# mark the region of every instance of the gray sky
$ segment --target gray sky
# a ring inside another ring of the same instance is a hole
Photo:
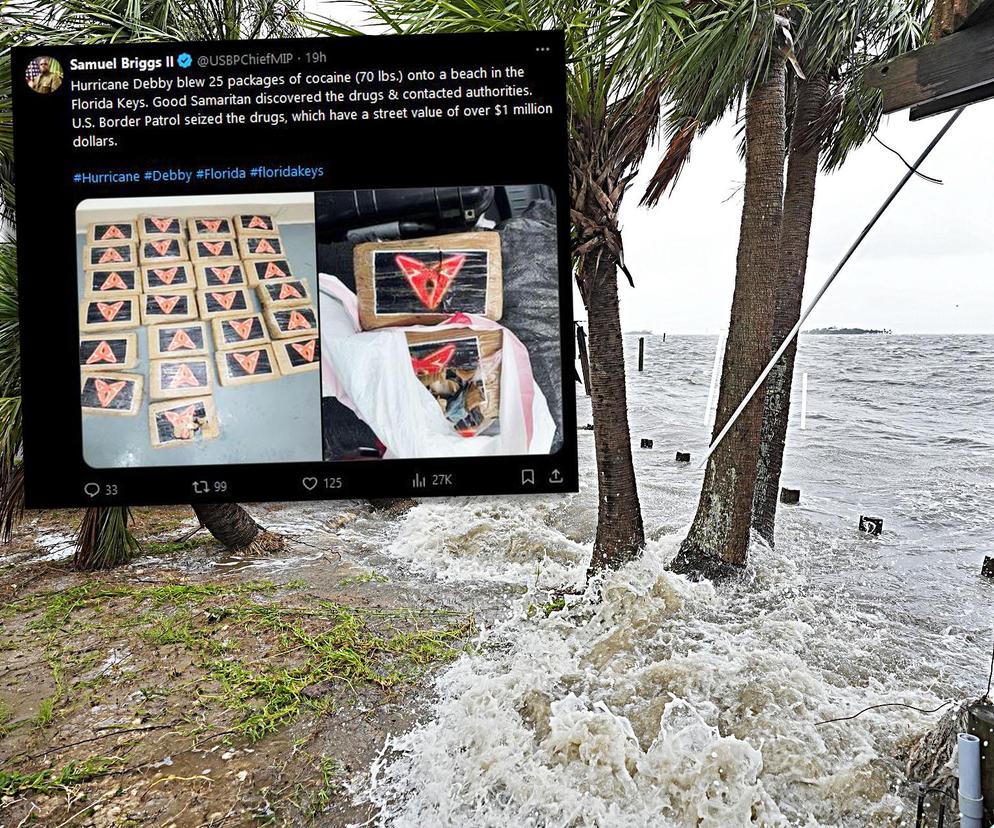
[[[893,329],[895,333],[994,333],[994,151],[994,100],[970,106],[928,159],[922,171],[945,182],[941,186],[916,178],[907,185],[820,302],[805,327],[844,326]],[[678,333],[716,333],[727,329],[742,200],[740,188],[745,173],[737,152],[736,126],[730,118],[698,140],[674,193],[649,210],[636,206],[662,151],[651,149],[637,179],[633,182],[621,212],[626,258],[637,284],[633,291],[622,275],[619,281],[623,329]],[[815,292],[906,170],[900,159],[873,141],[852,154],[840,172],[818,177],[805,303]],[[878,136],[913,163],[949,115],[942,115],[911,124],[906,110],[885,118]],[[304,0],[305,9],[358,24],[363,15],[351,4]],[[577,319],[585,314],[574,287],[574,309]]]
[[[835,325],[893,329],[895,333],[994,333],[994,160],[991,137],[994,132],[994,100],[970,106],[928,159],[922,171],[944,181],[941,186],[916,178],[909,182],[819,304],[805,328]],[[623,328],[678,333],[714,333],[727,328],[742,198],[743,167],[738,157],[735,126],[730,119],[700,138],[673,194],[650,211],[636,206],[661,151],[652,149],[621,210],[627,264],[637,281],[634,291],[620,278]],[[854,153],[840,172],[818,178],[805,302],[813,295],[906,169],[898,158],[873,141]],[[887,117],[878,135],[912,163],[949,115],[940,115],[915,123],[908,122],[906,111]]]

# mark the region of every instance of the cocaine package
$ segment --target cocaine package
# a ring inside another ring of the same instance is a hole
[[[464,437],[472,437],[485,431],[499,419],[501,356],[502,358],[502,330],[479,331],[468,328],[448,328],[434,332],[406,332],[407,343],[413,369],[418,379],[433,395],[443,414],[457,432]]]
[[[354,249],[354,269],[361,327],[366,330],[389,326],[439,324],[456,312],[475,314],[497,321],[501,318],[503,299],[500,235],[492,231],[474,231],[404,240],[360,243]]]

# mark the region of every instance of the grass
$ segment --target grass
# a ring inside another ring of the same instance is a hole
[[[45,699],[40,703],[38,712],[35,718],[35,723],[38,728],[43,729],[50,724],[54,717],[54,713],[55,699],[51,697]]]
[[[370,571],[361,574],[340,579],[340,586],[344,587],[356,585],[361,585],[369,583],[385,583],[389,581],[388,577],[374,571]]]
[[[25,773],[0,769],[0,796],[11,797],[26,793],[50,794],[58,792],[108,774],[122,765],[124,760],[119,757],[96,756],[79,762],[71,762],[59,769],[46,769],[30,773]]]
[[[84,680],[82,674],[112,649],[179,647],[190,654],[196,677],[173,690],[193,695],[197,703],[181,712],[191,722],[225,718],[227,732],[254,741],[276,731],[306,712],[320,714],[352,702],[364,688],[386,694],[403,682],[412,681],[431,666],[455,658],[459,641],[474,629],[471,616],[443,611],[358,609],[339,603],[311,598],[288,600],[304,586],[299,581],[282,587],[270,582],[125,584],[110,580],[93,579],[66,589],[33,595],[12,604],[13,612],[29,614],[28,629],[41,638],[56,690],[41,706],[34,721],[42,729],[75,704],[97,704],[102,684],[111,682],[105,672]]]

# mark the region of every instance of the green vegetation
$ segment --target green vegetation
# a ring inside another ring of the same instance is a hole
[[[106,775],[123,764],[123,758],[98,756],[79,762],[71,762],[58,769],[47,769],[31,773],[24,773],[0,769],[0,796],[14,796],[26,793],[56,793],[69,787]]]
[[[51,669],[56,692],[43,702],[34,720],[42,728],[77,704],[98,702],[97,692],[108,679],[107,669],[85,680],[83,674],[115,649],[179,647],[191,654],[193,675],[176,688],[185,697],[191,692],[197,703],[179,713],[200,732],[210,731],[220,717],[227,732],[255,741],[289,723],[303,712],[321,713],[349,703],[358,693],[370,690],[384,692],[457,655],[457,642],[473,629],[472,617],[447,611],[358,609],[329,601],[311,599],[288,605],[286,597],[302,588],[299,583],[282,587],[270,582],[133,585],[96,580],[65,589],[37,594],[13,603],[7,613],[30,615],[25,636],[43,635],[44,656]]]
[[[371,570],[371,571],[355,576],[346,577],[341,579],[339,583],[342,587],[360,585],[373,582],[378,583],[386,583],[390,579],[386,576]]]

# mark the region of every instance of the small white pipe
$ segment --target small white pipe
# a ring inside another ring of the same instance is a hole
[[[706,427],[711,422],[712,405],[713,405],[718,383],[718,378],[721,366],[723,352],[724,334],[719,334],[714,359],[709,391],[708,398],[704,414],[704,423]]]
[[[800,427],[803,431],[806,427],[807,402],[808,382],[808,374],[806,371],[802,376],[801,412],[800,413]]]
[[[983,800],[980,776],[980,741],[978,737],[967,733],[958,733],[959,808],[960,812],[960,828],[983,828]]]

